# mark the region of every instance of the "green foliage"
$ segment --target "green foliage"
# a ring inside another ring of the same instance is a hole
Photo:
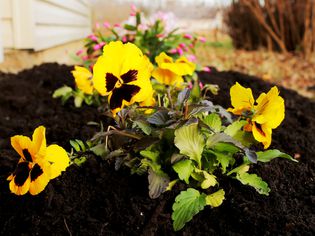
[[[206,205],[206,196],[204,193],[200,194],[201,193],[197,190],[192,188],[188,188],[186,191],[182,191],[176,198],[172,208],[173,209],[172,218],[174,222],[173,223],[173,227],[175,231],[178,231],[184,227],[185,223],[189,222],[192,218],[192,217],[198,213],[202,210],[203,210]]]
[[[265,181],[263,181],[261,177],[257,176],[256,174],[242,173],[236,175],[236,179],[238,179],[242,184],[251,186],[255,188],[258,193],[269,196],[270,189]]]
[[[221,189],[216,192],[206,196],[206,204],[212,207],[216,207],[220,206],[223,202],[223,201],[225,198],[225,193],[223,189]]]
[[[276,149],[271,149],[273,150],[269,150],[262,152],[263,151],[257,152],[257,157],[258,161],[263,162],[268,162],[274,159],[280,157],[278,158],[283,158],[288,159],[295,162],[299,162],[298,161],[291,157],[291,156]]]
[[[187,183],[185,184],[189,184],[189,178],[191,175],[194,169],[194,167],[192,162],[193,161],[185,159],[187,160],[182,160],[178,162],[173,165],[173,169],[175,170],[178,175],[180,180],[183,180]]]
[[[198,130],[198,124],[196,123],[192,123],[194,124],[187,125],[180,128],[175,131],[175,137],[174,142],[175,146],[179,149],[181,154],[188,156],[191,160],[196,161],[196,162],[201,169],[201,154],[202,154],[205,143],[204,139],[202,135]]]

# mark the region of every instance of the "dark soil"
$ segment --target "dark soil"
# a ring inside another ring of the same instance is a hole
[[[10,193],[6,178],[14,168],[18,160],[18,156],[10,145],[10,137],[16,134],[30,135],[39,124],[46,126],[48,144],[57,143],[70,150],[68,140],[76,138],[85,140],[93,135],[96,129],[87,125],[87,121],[99,121],[104,119],[94,107],[74,108],[71,102],[62,107],[59,100],[51,99],[52,92],[64,84],[72,84],[70,70],[73,68],[54,64],[45,64],[17,74],[0,74],[0,190],[0,235],[175,235],[172,229],[171,208],[176,193],[165,193],[159,199],[151,200],[148,196],[146,176],[131,176],[126,168],[115,172],[113,164],[91,157],[83,167],[72,166],[61,176],[53,180],[42,193],[34,197],[28,194],[24,196],[16,196]],[[215,209],[206,209],[196,216],[178,235],[315,235],[315,171],[315,104],[292,91],[280,88],[281,94],[286,100],[286,118],[280,127],[274,131],[272,148],[277,148],[294,156],[300,156],[298,164],[282,159],[264,165],[258,164],[254,169],[269,185],[272,191],[268,197],[259,195],[254,189],[244,186],[233,180],[224,180],[222,185],[227,195],[223,205]],[[216,72],[199,74],[203,81],[220,85],[220,93],[211,100],[225,107],[230,106],[229,89],[237,80],[243,85],[251,87],[256,95],[261,92],[269,90],[272,85],[253,77],[234,72]]]

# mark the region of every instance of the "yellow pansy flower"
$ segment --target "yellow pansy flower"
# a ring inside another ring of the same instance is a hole
[[[111,42],[103,47],[103,55],[99,57],[93,69],[93,81],[95,89],[103,96],[108,96],[109,106],[114,116],[125,106],[131,105],[136,102],[142,102],[152,97],[153,91],[150,79],[153,67],[148,58],[142,54],[141,50],[136,45],[129,43],[124,44],[121,41]]]
[[[252,131],[253,135],[255,139],[263,144],[265,149],[269,147],[271,143],[272,135],[272,130],[278,127],[281,123],[285,117],[285,113],[284,100],[279,94],[278,88],[276,86],[272,87],[268,93],[262,93],[255,102],[250,88],[246,88],[242,87],[238,82],[230,88],[231,101],[233,108],[229,108],[228,111],[229,111],[236,115],[241,115],[247,118],[249,123],[243,129],[247,131]]]
[[[79,66],[75,66],[75,70],[72,70],[71,72],[75,79],[76,86],[82,91],[87,94],[93,94],[93,88],[92,77],[92,73],[87,68]]]
[[[155,58],[156,64],[157,62],[158,67],[153,70],[152,76],[159,82],[163,84],[170,85],[178,87],[182,86],[181,85],[184,81],[182,76],[185,75],[192,75],[195,69],[196,65],[188,60],[187,58],[183,56],[178,59],[174,62],[173,59],[163,52],[156,57]]]
[[[28,137],[20,135],[13,136],[11,139],[11,144],[20,156],[20,159],[14,172],[7,178],[10,182],[9,187],[12,193],[19,195],[24,195],[29,191],[33,196],[44,190],[50,180],[60,175],[69,165],[69,158],[66,152],[62,147],[55,145],[46,146],[45,127],[40,126],[33,132],[32,140]]]

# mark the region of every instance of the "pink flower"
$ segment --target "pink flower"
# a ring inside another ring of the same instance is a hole
[[[144,24],[139,24],[138,26],[138,30],[143,31],[143,32],[147,30],[148,30],[149,26],[148,28],[148,25]]]
[[[178,47],[177,50],[177,52],[180,56],[183,55],[183,51],[182,48]]]
[[[179,47],[185,51],[189,50],[188,49],[186,45],[187,44],[181,43],[180,42]]]
[[[208,67],[206,66],[202,68],[202,71],[207,72],[211,72],[211,69]]]
[[[107,43],[106,42],[103,42],[99,43],[99,45],[103,46]]]
[[[171,49],[170,48],[169,53],[174,54],[178,53],[177,52],[177,49],[173,48],[175,49]]]
[[[93,34],[89,35],[88,38],[89,38],[93,41],[97,42],[98,40],[98,38]]]
[[[192,40],[190,39],[193,39],[193,36],[189,34],[188,35],[187,33],[183,35],[184,38]]]
[[[122,37],[122,42],[125,42],[123,43],[127,42],[127,37],[125,36]]]
[[[158,38],[162,38],[166,35],[162,34],[157,34],[156,37]]]
[[[104,27],[108,29],[112,27],[111,26],[109,22],[105,21],[103,24]]]
[[[130,7],[132,12],[137,12],[137,8],[135,4],[131,4]]]
[[[207,42],[206,41],[206,38],[204,37],[199,37],[199,41],[203,43]]]
[[[93,46],[94,51],[98,51],[97,50],[101,49],[102,46],[99,44],[97,44]]]
[[[194,48],[194,44],[189,44],[190,49],[191,48]]]
[[[78,56],[82,54],[84,50],[82,49],[81,49],[77,51],[76,54]]]
[[[86,61],[87,59],[88,61],[88,56],[86,55],[82,57],[82,60]]]
[[[188,88],[191,89],[193,88],[193,85],[191,81],[189,81],[188,84]]]
[[[131,12],[130,15],[131,16],[136,16],[136,13],[135,12]]]
[[[113,25],[115,26],[113,27],[117,28],[121,28],[121,25],[118,23],[117,23]]]
[[[191,54],[187,56],[187,59],[192,62],[196,61],[196,59],[197,59],[195,55]]]
[[[201,90],[205,87],[204,86],[202,82],[199,82],[199,86]]]
[[[100,23],[98,22],[95,23],[95,28],[98,29],[100,28]]]

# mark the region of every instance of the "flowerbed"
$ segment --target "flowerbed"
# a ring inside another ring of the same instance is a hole
[[[157,199],[153,200],[148,197],[147,177],[131,176],[128,169],[114,170],[115,162],[105,161],[90,154],[90,158],[82,167],[72,166],[60,177],[52,181],[41,195],[33,197],[28,195],[17,197],[9,193],[6,179],[15,167],[18,157],[10,146],[9,138],[16,134],[30,135],[37,125],[45,125],[47,129],[47,138],[50,143],[57,143],[70,151],[68,140],[76,138],[85,140],[91,137],[97,129],[86,124],[90,121],[110,122],[94,108],[85,106],[80,109],[75,109],[71,103],[61,106],[59,101],[51,98],[53,91],[64,84],[71,84],[73,80],[70,72],[71,68],[54,64],[46,64],[16,75],[1,75],[0,82],[1,93],[0,98],[0,123],[1,139],[0,143],[1,169],[0,220],[1,234],[13,235],[30,234],[59,234],[106,235],[112,234],[135,235],[173,235],[171,210],[174,199],[181,189],[181,185],[177,186],[173,192],[166,192]],[[226,235],[237,234],[247,235],[268,234],[314,234],[314,218],[312,210],[314,203],[314,172],[315,162],[313,153],[315,148],[313,144],[315,129],[315,104],[291,91],[280,89],[286,103],[286,118],[274,134],[271,148],[276,148],[298,158],[300,162],[296,164],[287,160],[275,160],[267,164],[257,164],[253,170],[268,183],[271,190],[269,197],[259,195],[255,190],[234,180],[219,176],[221,187],[227,190],[225,200],[220,208],[206,209],[194,217],[180,233],[185,234],[222,234]],[[233,72],[217,72],[213,69],[211,73],[199,73],[201,81],[220,85],[220,96],[210,97],[213,102],[226,108],[230,106],[229,89],[237,81],[246,87],[251,87],[256,98],[261,91],[269,91],[271,85],[257,79]]]

